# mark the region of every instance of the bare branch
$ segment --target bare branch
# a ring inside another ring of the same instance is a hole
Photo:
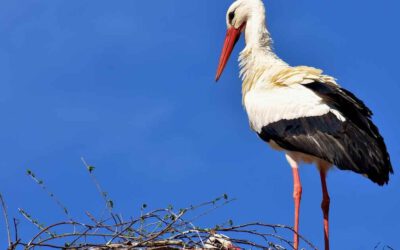
[[[6,206],[5,202],[1,193],[0,194],[0,200],[3,212],[5,223],[6,224],[7,236],[9,248],[11,247],[12,243],[11,237],[11,233],[9,224],[9,220]]]

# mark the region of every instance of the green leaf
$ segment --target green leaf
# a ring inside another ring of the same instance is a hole
[[[90,166],[87,167],[87,168],[90,174],[91,173],[95,170],[95,167],[90,165]]]
[[[27,172],[28,175],[32,177],[35,177],[35,175],[32,171],[28,169]]]

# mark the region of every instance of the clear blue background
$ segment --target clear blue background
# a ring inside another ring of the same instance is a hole
[[[64,218],[61,210],[24,174],[27,168],[32,169],[68,207],[75,218],[84,218],[84,211],[101,212],[103,204],[80,160],[81,156],[96,167],[96,175],[115,202],[117,211],[129,215],[137,215],[141,204],[146,203],[152,208],[165,207],[171,203],[178,207],[209,200],[223,193],[238,198],[236,202],[213,213],[201,222],[210,226],[231,218],[237,223],[259,221],[292,225],[292,178],[290,169],[282,153],[271,150],[249,129],[246,115],[241,105],[241,89],[236,58],[243,45],[241,40],[219,84],[214,84],[214,76],[225,32],[225,12],[231,2],[227,0],[171,0],[148,1],[130,0],[112,1],[0,0],[0,170],[0,190],[5,197],[11,216],[18,216],[17,208],[24,208],[43,222],[50,223]],[[377,1],[345,0],[273,1],[266,1],[268,25],[275,42],[276,52],[290,64],[315,66],[336,77],[342,85],[364,100],[375,113],[374,120],[385,138],[395,169],[399,174],[399,77],[399,0]],[[332,201],[331,212],[331,231],[332,249],[373,249],[378,241],[399,249],[400,215],[400,175],[393,175],[389,186],[382,188],[356,174],[336,170],[330,173],[328,181]],[[320,180],[315,167],[305,166],[300,169],[304,189],[301,212],[301,233],[319,246],[323,245]],[[36,231],[32,226],[23,223],[20,230],[28,237]],[[5,230],[0,226],[0,246],[5,247]]]

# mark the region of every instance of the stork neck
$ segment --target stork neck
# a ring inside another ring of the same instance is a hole
[[[271,50],[272,40],[268,31],[265,24],[265,14],[260,14],[253,16],[249,18],[246,24],[245,35],[246,47],[255,47],[260,48],[267,49]]]
[[[265,15],[257,15],[259,16],[254,16],[247,21],[245,32],[246,47],[240,54],[240,58],[239,58],[241,70],[241,76],[243,81],[242,88],[243,98],[247,92],[253,88],[258,87],[264,87],[269,84],[269,80],[275,73],[289,66],[283,61],[273,52],[272,45],[272,40],[265,24]]]

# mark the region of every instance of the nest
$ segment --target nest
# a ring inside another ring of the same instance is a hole
[[[195,221],[221,206],[225,205],[233,201],[225,195],[212,201],[182,209],[176,211],[171,207],[160,209],[145,213],[138,217],[127,220],[123,220],[122,216],[110,212],[107,219],[97,219],[87,211],[88,224],[72,220],[60,222],[47,226],[41,225],[26,212],[20,209],[21,214],[30,222],[39,228],[39,232],[26,242],[16,238],[15,242],[10,245],[9,249],[16,249],[20,247],[27,249],[32,249],[40,247],[46,247],[56,249],[73,249],[90,250],[119,249],[123,250],[132,249],[239,249],[267,249],[276,250],[293,249],[292,241],[285,238],[281,235],[292,235],[294,231],[291,226],[267,224],[256,222],[239,225],[235,225],[231,220],[211,228],[200,228],[195,226]],[[309,249],[317,249],[311,242],[300,236]],[[200,214],[196,213],[201,210]]]
[[[259,249],[278,250],[293,249],[293,242],[287,238],[293,238],[294,231],[292,227],[283,225],[267,224],[258,222],[236,225],[230,220],[209,228],[203,228],[196,225],[199,219],[206,216],[213,211],[234,201],[225,194],[211,201],[180,209],[175,209],[171,206],[147,212],[147,204],[142,204],[140,216],[127,219],[113,211],[114,203],[103,190],[93,173],[95,168],[82,160],[105,204],[104,210],[99,218],[86,211],[84,221],[74,219],[63,204],[31,170],[27,170],[27,175],[49,195],[62,210],[68,219],[49,225],[45,225],[24,210],[19,208],[20,215],[29,223],[37,227],[38,232],[29,239],[20,239],[18,231],[20,227],[19,219],[13,218],[13,227],[8,217],[5,203],[0,193],[0,199],[6,224],[9,245],[7,250],[24,249],[51,249],[90,250],[119,249],[123,250],[132,249],[217,249],[223,250],[228,249],[236,250],[243,249]],[[314,245],[299,234],[300,239],[308,249],[317,249]]]

